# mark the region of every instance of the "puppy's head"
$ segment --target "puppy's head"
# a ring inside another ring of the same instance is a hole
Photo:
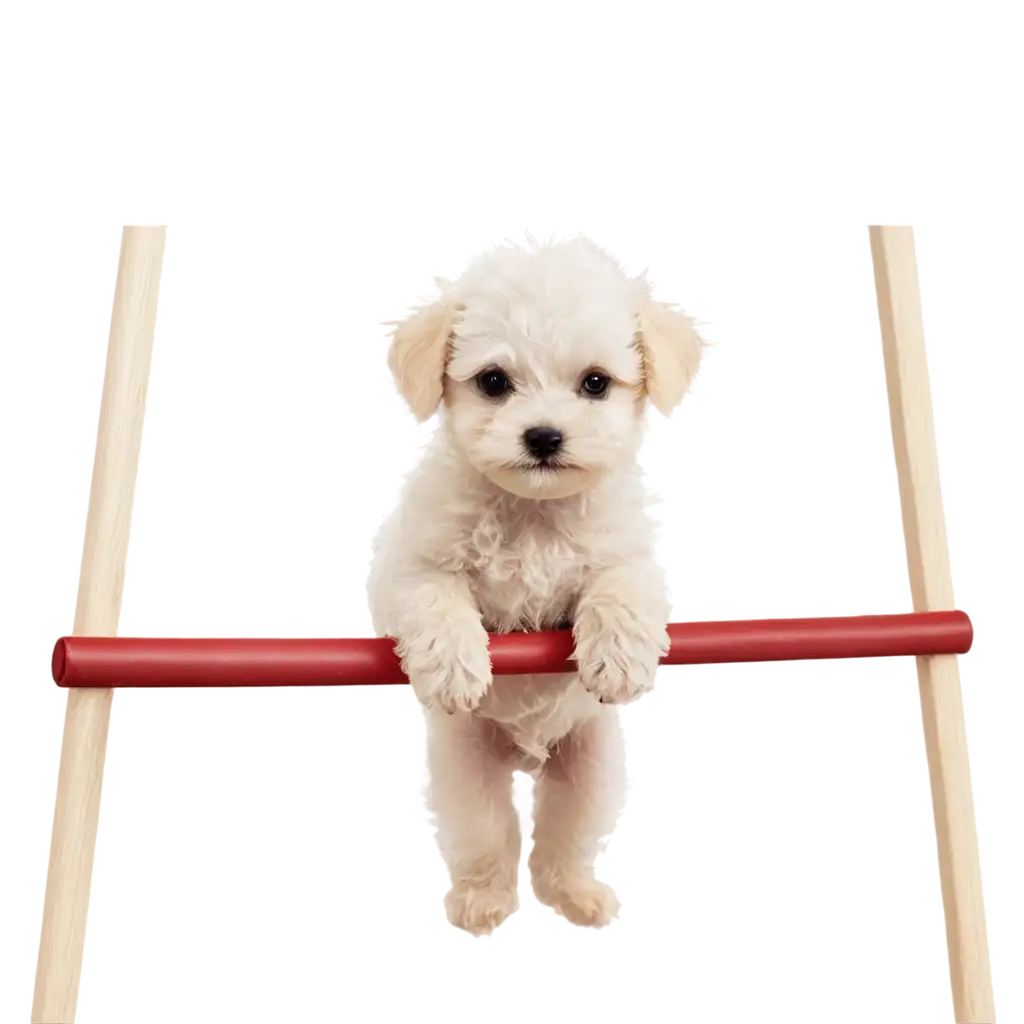
[[[521,496],[542,499],[580,492],[636,457],[642,434],[647,399],[666,416],[679,404],[697,370],[703,345],[689,317],[673,307],[653,301],[645,279],[627,277],[612,259],[585,238],[556,243],[501,247],[475,260],[457,282],[437,281],[442,294],[396,327],[388,363],[404,397],[419,421],[429,418],[443,401],[455,440],[473,466],[504,489]]]

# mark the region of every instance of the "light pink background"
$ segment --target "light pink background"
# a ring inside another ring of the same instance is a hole
[[[971,220],[1023,219],[1024,147],[1016,130],[1024,87],[1024,12],[611,11],[603,12],[38,12],[0,13],[0,495],[0,1019],[16,1019],[26,998],[49,810],[55,698],[42,686],[44,637],[68,624],[68,587],[95,408],[93,383],[110,272],[110,224],[140,220]]]

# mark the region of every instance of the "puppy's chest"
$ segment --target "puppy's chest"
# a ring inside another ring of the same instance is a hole
[[[563,533],[547,524],[540,523],[512,528],[497,526],[474,531],[468,576],[488,629],[499,632],[552,628],[566,624],[571,618],[587,572],[588,562],[587,553]]]

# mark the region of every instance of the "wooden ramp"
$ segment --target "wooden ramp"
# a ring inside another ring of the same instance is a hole
[[[679,675],[637,720],[638,805],[616,856],[629,903],[625,922],[601,939],[575,939],[535,912],[497,943],[467,945],[439,927],[435,862],[416,817],[412,717],[399,701],[343,698],[162,698],[70,693],[60,733],[62,795],[33,1021],[45,1024],[211,1024],[295,1021],[664,1020],[950,1024],[938,899],[943,904],[958,1021],[995,1024],[975,907],[970,815],[943,800],[965,794],[955,732],[942,699],[923,738],[929,774],[943,753],[946,785],[934,787],[940,887],[921,754],[920,706],[909,678],[880,676]],[[488,233],[481,227],[178,227],[127,230],[109,393],[111,414],[78,584],[74,632],[98,636],[138,630],[351,628],[361,624],[358,577],[373,520],[416,440],[383,387],[373,325],[415,287]],[[628,254],[655,264],[710,318],[718,341],[693,403],[656,453],[674,496],[681,612],[781,612],[902,603],[904,571],[888,452],[908,481],[901,440],[929,434],[928,412],[914,397],[893,431],[880,402],[880,346],[871,329],[872,281],[859,225],[814,228],[608,227],[604,232]],[[986,680],[979,719],[995,898],[1012,887],[1005,733],[993,728],[1015,700],[1000,680]],[[953,606],[929,529],[908,544],[908,596],[916,607]],[[933,658],[918,668],[923,694],[959,695],[959,660],[947,657],[933,691]],[[902,501],[904,524],[919,522],[929,488],[928,451]],[[900,334],[902,375],[918,381],[905,318],[880,316],[889,352]],[[904,288],[907,231],[890,235]],[[1011,985],[1010,943],[1003,942],[998,963]]]

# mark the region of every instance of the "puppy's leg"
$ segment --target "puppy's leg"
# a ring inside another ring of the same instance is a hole
[[[487,634],[467,580],[459,574],[398,563],[392,566],[384,560],[375,565],[370,593],[374,624],[377,634],[395,637],[396,649],[416,696],[428,708],[440,708],[451,713],[475,709],[490,686],[492,679]]]
[[[621,728],[615,707],[602,707],[595,716],[574,727],[556,746],[535,785],[533,849],[529,859],[533,887],[538,899],[577,925],[603,926],[616,916],[620,905],[612,889],[594,877],[594,862],[615,824],[625,802],[625,763]]]
[[[513,802],[513,767],[508,754],[507,741],[498,725],[464,711],[449,715],[437,710],[428,712],[428,765],[430,773],[427,802],[434,818],[440,850],[451,875],[452,887],[444,900],[450,922],[475,935],[488,934],[518,908],[517,882],[521,842],[519,823]]]
[[[604,703],[615,704],[632,702],[652,688],[660,657],[670,647],[666,626],[670,608],[665,596],[662,572],[651,559],[638,560],[597,573],[590,579],[580,596],[574,621],[575,653],[582,685]]]

